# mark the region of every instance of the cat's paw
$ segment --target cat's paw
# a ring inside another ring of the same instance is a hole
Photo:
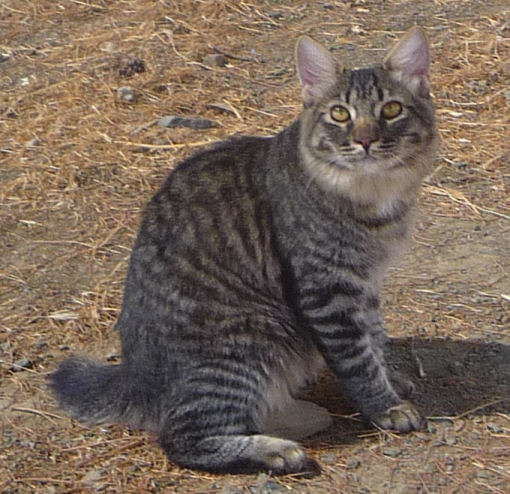
[[[424,428],[426,424],[426,420],[414,405],[409,402],[405,401],[397,405],[388,408],[384,413],[371,418],[372,422],[383,429],[389,429],[401,432],[408,432],[412,430],[419,430]]]
[[[414,394],[416,387],[414,383],[407,376],[397,371],[391,372],[391,382],[395,390],[400,397],[404,399],[410,398]]]
[[[276,475],[295,474],[307,477],[312,477],[320,473],[320,467],[317,462],[308,457],[301,447],[292,441],[267,436],[267,438],[264,442],[264,454],[262,460],[267,470]]]

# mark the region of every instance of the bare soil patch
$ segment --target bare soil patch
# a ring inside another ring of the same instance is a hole
[[[333,1],[308,2],[200,0],[49,1],[3,0],[0,9],[0,491],[8,493],[112,492],[221,493],[510,493],[510,41],[509,8],[507,0]],[[291,122],[300,111],[300,95],[293,65],[293,46],[299,34],[308,33],[326,44],[350,66],[378,60],[395,38],[416,22],[427,29],[434,53],[433,86],[443,142],[436,170],[424,187],[416,233],[408,255],[392,270],[385,292],[386,325],[392,338],[389,347],[391,365],[412,376],[417,385],[416,401],[430,418],[429,430],[400,436],[366,427],[342,398],[329,375],[309,394],[334,414],[334,427],[303,444],[323,466],[322,476],[308,480],[254,476],[213,476],[181,469],[169,463],[148,434],[119,427],[89,428],[64,416],[55,406],[45,376],[70,352],[85,353],[112,360],[118,359],[118,339],[113,326],[118,315],[127,261],[143,206],[172,167],[195,149],[233,134],[272,134]],[[218,127],[201,130],[159,128],[154,121],[165,114],[211,119]],[[126,99],[120,88],[131,88],[134,99]],[[224,55],[223,63],[210,62],[214,54]]]

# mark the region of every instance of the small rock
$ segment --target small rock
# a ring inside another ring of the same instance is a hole
[[[13,372],[20,372],[25,370],[30,369],[33,367],[33,362],[29,359],[25,357],[18,360],[11,365],[10,370]]]
[[[507,106],[508,105],[510,105],[510,90],[507,90],[504,94],[505,96]]]
[[[445,442],[446,445],[451,446],[456,445],[458,441],[457,437],[451,436],[453,437],[447,437],[444,442]]]
[[[40,140],[36,137],[26,142],[25,145],[27,147],[36,147],[40,145]]]
[[[270,494],[278,492],[282,492],[286,491],[286,488],[277,482],[273,480],[265,473],[262,473],[257,476],[256,481],[254,485],[248,488],[252,494]]]
[[[203,59],[203,63],[208,66],[215,67],[223,67],[228,64],[228,59],[225,55],[219,54],[209,54]]]
[[[191,32],[190,29],[185,26],[181,25],[177,25],[173,30],[172,33],[177,35],[182,34],[187,34]]]
[[[46,341],[42,340],[38,342],[34,345],[34,348],[37,350],[41,350],[47,347],[48,347],[48,343]]]
[[[118,96],[122,101],[130,103],[136,101],[137,96],[135,91],[133,88],[129,87],[120,87],[117,92]]]
[[[115,44],[110,41],[104,41],[99,47],[100,51],[108,53],[112,53],[116,51],[116,48]]]
[[[119,75],[123,77],[131,77],[137,73],[142,73],[146,71],[145,63],[142,59],[136,58],[126,58],[120,61]]]
[[[491,473],[485,470],[481,470],[476,473],[476,477],[477,477],[481,479],[488,479],[491,477]]]
[[[243,494],[243,492],[240,488],[231,486],[231,485],[227,483],[222,489],[220,492],[220,494]]]
[[[81,480],[84,483],[88,484],[97,482],[104,475],[105,471],[104,469],[93,469],[95,470],[91,470],[84,475]]]
[[[358,468],[361,464],[361,462],[359,459],[355,458],[349,458],[346,462],[346,469],[350,470],[354,470]]]
[[[239,113],[233,108],[229,105],[224,103],[218,102],[220,103],[212,103],[205,105],[209,108],[221,111],[222,112],[229,113],[239,117]]]
[[[218,127],[218,124],[210,120],[206,119],[188,117],[172,116],[164,116],[159,119],[158,124],[159,127],[165,128],[184,127],[199,130],[207,129],[211,128]]]
[[[11,342],[7,341],[1,344],[0,345],[0,350],[2,353],[6,353],[10,350],[12,346]]]
[[[495,433],[503,433],[504,431],[502,428],[495,424],[491,422],[487,423],[487,428],[490,432]]]
[[[113,361],[117,361],[119,360],[121,356],[119,353],[115,352],[114,352],[112,353],[111,353],[106,356],[106,360],[109,362]]]
[[[324,453],[319,457],[320,461],[321,462],[325,464],[335,464],[337,460],[337,455],[333,453]]]
[[[426,428],[428,433],[431,434],[433,434],[437,432],[437,427],[432,424],[431,422],[427,422]]]
[[[283,492],[288,490],[283,486],[277,482],[273,480],[269,480],[265,485],[265,489],[267,490],[268,494],[270,493],[277,492]]]
[[[394,457],[392,458],[400,456],[402,454],[402,450],[400,448],[394,447],[387,447],[383,449],[382,452],[385,456]]]

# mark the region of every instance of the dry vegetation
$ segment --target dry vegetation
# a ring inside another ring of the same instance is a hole
[[[0,4],[0,276],[0,492],[190,492],[234,494],[276,492],[373,493],[510,493],[510,198],[510,87],[509,7],[506,0],[340,1],[112,0],[3,0]],[[421,215],[412,251],[394,271],[387,289],[387,324],[400,349],[409,350],[400,362],[418,379],[418,401],[431,418],[430,431],[401,436],[369,429],[327,388],[316,398],[337,414],[333,430],[304,444],[324,466],[323,476],[310,480],[256,476],[212,476],[175,468],[147,434],[118,427],[88,428],[63,416],[53,401],[44,379],[61,358],[73,351],[118,360],[118,341],[113,326],[120,307],[125,266],[143,205],[177,161],[200,146],[235,133],[271,134],[289,123],[301,109],[292,59],[293,45],[299,34],[308,33],[329,45],[349,65],[354,60],[377,60],[394,38],[416,22],[427,28],[435,55],[433,82],[443,143],[437,169],[424,188]],[[200,116],[218,122],[211,130],[161,129],[154,122],[163,115]],[[205,65],[206,55],[224,53],[226,66]],[[118,89],[132,87],[137,99],[123,102]]]

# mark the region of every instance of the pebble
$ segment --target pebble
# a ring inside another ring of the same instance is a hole
[[[110,362],[113,361],[118,361],[121,357],[121,355],[117,352],[111,352],[113,353],[109,353],[106,357],[106,360]]]
[[[256,480],[255,485],[248,488],[252,494],[271,494],[274,492],[281,492],[286,491],[286,488],[277,482],[273,480],[265,473],[262,473],[257,476]]]
[[[5,343],[0,344],[0,350],[4,353],[6,353],[11,349],[12,345],[9,341],[3,342]]]
[[[226,484],[222,489],[220,492],[222,494],[243,494],[243,492],[240,488],[234,487],[229,484]]]
[[[123,77],[127,77],[127,78],[131,77],[135,74],[145,72],[146,70],[145,62],[141,59],[137,58],[130,59],[130,57],[120,61],[119,75]]]
[[[117,91],[118,96],[122,101],[130,103],[136,101],[137,97],[136,92],[133,88],[129,87],[120,87]]]
[[[90,483],[98,481],[104,473],[104,470],[94,469],[95,470],[91,470],[84,475],[81,480],[85,483]]]
[[[25,370],[30,369],[33,367],[33,362],[29,359],[25,357],[20,359],[13,363],[10,369],[13,372],[20,372]]]
[[[27,147],[36,147],[40,145],[40,140],[36,137],[26,142],[25,145]]]
[[[116,51],[116,47],[115,44],[110,41],[106,41],[102,43],[101,43],[99,47],[100,51],[108,53],[112,53]]]
[[[350,470],[354,470],[358,468],[361,464],[361,462],[359,459],[355,458],[351,458],[346,461],[346,469]]]
[[[387,448],[383,448],[382,452],[385,456],[394,457],[392,458],[400,456],[402,454],[402,450],[400,448],[394,447],[385,447]]]
[[[495,424],[491,422],[488,422],[487,424],[487,428],[490,432],[495,433],[503,433],[504,431],[502,428]]]
[[[203,63],[208,66],[213,67],[222,67],[226,66],[228,62],[228,58],[224,55],[220,54],[209,54],[203,59]]]
[[[325,464],[335,464],[337,461],[337,455],[333,453],[324,453],[319,457],[320,461],[321,462]]]
[[[46,341],[42,340],[38,342],[34,345],[34,348],[37,350],[41,350],[47,347],[48,347],[48,343]]]
[[[164,128],[184,127],[199,130],[207,129],[211,128],[218,127],[218,124],[210,120],[198,118],[189,117],[171,116],[162,116],[158,122],[158,126]]]

